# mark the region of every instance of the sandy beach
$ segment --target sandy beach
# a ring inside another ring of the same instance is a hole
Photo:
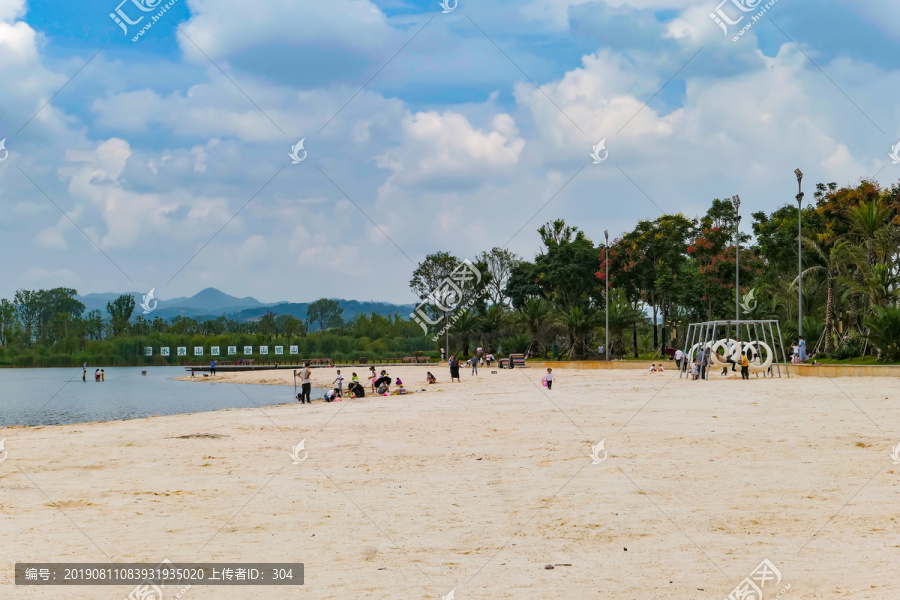
[[[384,367],[416,394],[307,405],[292,404],[111,422],[0,430],[8,456],[0,465],[0,598],[124,599],[133,587],[17,587],[12,584],[14,562],[304,562],[306,579],[304,587],[191,587],[183,599],[379,598],[486,599],[558,598],[563,599],[724,598],[766,558],[781,571],[782,581],[765,586],[765,598],[773,598],[789,584],[782,598],[897,598],[900,591],[900,470],[889,454],[900,441],[900,409],[895,378],[829,378],[679,380],[676,372],[557,369],[552,391],[541,386],[542,369],[482,370],[451,385],[446,366],[432,368],[440,383],[426,387],[423,367]],[[217,375],[215,380],[293,386],[290,370]],[[326,387],[334,377],[334,369],[315,369],[312,385]],[[302,439],[308,458],[295,465],[289,453]],[[207,385],[211,378],[197,377],[183,385]]]

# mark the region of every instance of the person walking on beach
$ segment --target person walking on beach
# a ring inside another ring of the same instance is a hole
[[[740,361],[741,359],[741,375],[742,379],[749,380],[749,360],[744,352],[742,351]]]
[[[552,368],[548,368],[547,370],[547,374],[545,378],[546,382],[546,386],[548,390],[552,389],[552,385],[554,378],[554,376],[552,372]]]
[[[214,376],[215,374],[216,364],[217,366],[216,360],[212,359],[214,360],[211,360],[210,367],[211,375]]]
[[[458,359],[454,356],[450,356],[449,365],[451,379],[451,383],[454,382],[454,379],[458,380],[461,382],[459,370],[459,363]]]
[[[442,346],[440,349],[440,362],[444,362],[445,358],[445,350]]]
[[[676,366],[680,371],[682,367],[682,361],[684,357],[684,353],[681,349],[677,349],[675,353],[675,358]]]
[[[83,375],[82,379],[86,382],[86,376],[87,364],[85,361],[83,364]]]
[[[300,370],[301,382],[301,389],[300,400],[301,404],[306,403],[311,403],[311,399],[310,395],[311,391],[311,372],[309,368],[309,364],[307,361]]]
[[[471,375],[477,375],[478,369],[479,355],[478,357],[477,355],[472,357],[470,361],[472,369]]]

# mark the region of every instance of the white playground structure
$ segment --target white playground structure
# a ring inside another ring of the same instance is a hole
[[[785,375],[789,378],[788,361],[784,351],[779,320],[717,320],[690,324],[685,338],[684,357],[679,377],[683,377],[693,364],[697,350],[702,347],[708,351],[711,361],[704,374],[707,380],[711,370],[727,366],[729,359],[740,365],[741,352],[745,352],[749,362],[749,372],[766,375],[781,377],[781,366],[784,366]]]

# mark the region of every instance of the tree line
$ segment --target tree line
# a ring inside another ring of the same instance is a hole
[[[886,361],[900,360],[900,184],[884,189],[875,182],[865,181],[854,187],[840,187],[835,183],[817,185],[813,200],[801,208],[789,203],[771,212],[752,212],[751,236],[730,200],[714,199],[704,215],[691,218],[679,212],[639,221],[633,229],[598,243],[578,227],[558,218],[539,227],[541,246],[530,260],[497,246],[466,261],[446,251],[429,254],[414,270],[408,286],[422,301],[413,320],[404,315],[361,315],[346,321],[336,300],[320,299],[309,306],[306,320],[270,312],[255,320],[173,318],[169,320],[134,315],[135,299],[126,294],[107,304],[107,318],[97,310],[86,313],[74,289],[18,290],[11,300],[0,299],[0,364],[28,366],[94,364],[174,364],[177,358],[143,357],[144,346],[299,345],[302,357],[329,357],[340,360],[396,358],[417,353],[435,356],[449,342],[448,352],[469,356],[478,345],[496,354],[529,352],[534,356],[575,359],[598,356],[597,348],[609,337],[608,353],[615,357],[650,357],[682,343],[688,322],[735,318],[735,272],[739,271],[739,295],[756,300],[741,307],[741,318],[779,318],[787,345],[799,335],[798,314],[802,306],[804,336],[817,358],[846,359],[868,355]],[[802,297],[798,297],[798,219],[802,220]],[[449,322],[448,335],[431,339]],[[605,310],[609,283],[609,314]]]
[[[801,208],[789,203],[771,212],[752,212],[751,235],[740,228],[741,217],[731,200],[714,199],[705,214],[694,218],[677,213],[639,221],[633,229],[596,244],[585,232],[559,218],[538,228],[542,246],[531,261],[498,247],[480,254],[472,261],[482,274],[486,291],[471,309],[458,314],[450,332],[451,349],[467,355],[475,344],[497,349],[500,340],[515,340],[511,351],[528,350],[536,356],[573,358],[598,357],[598,346],[605,343],[608,316],[610,346],[607,350],[613,357],[661,355],[665,348],[681,345],[689,322],[736,318],[736,271],[739,275],[739,293],[745,300],[739,310],[742,319],[780,319],[785,344],[789,346],[801,332],[797,317],[802,307],[802,332],[816,358],[841,360],[868,355],[886,361],[900,360],[900,184],[883,190],[876,182],[864,181],[855,187],[838,187],[837,183],[817,184],[813,200]],[[436,321],[448,303],[441,296],[439,282],[460,266],[460,259],[441,251],[420,262],[409,284]],[[798,220],[802,220],[802,298],[798,293]],[[605,296],[607,259],[609,267],[609,315]],[[475,294],[475,289],[464,290],[462,296]]]

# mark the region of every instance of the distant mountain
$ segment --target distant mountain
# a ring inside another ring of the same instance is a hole
[[[351,300],[337,299],[340,307],[344,310],[342,315],[345,321],[351,320],[359,314],[367,314],[374,313],[383,316],[388,316],[398,313],[404,318],[408,318],[410,313],[414,311],[416,304],[406,304],[402,305],[370,301],[366,302]],[[305,321],[307,317],[307,310],[310,303],[283,303],[254,308],[245,309],[229,316],[235,320],[241,321],[248,320],[257,320],[269,310],[276,315],[290,315]]]
[[[158,317],[168,320],[181,316],[202,320],[224,316],[238,321],[257,320],[269,310],[277,315],[291,315],[306,321],[308,303],[291,303],[287,302],[263,303],[251,297],[240,298],[228,295],[215,288],[207,288],[190,297],[181,297],[165,300],[157,298],[157,306],[150,314],[144,315],[140,305],[143,300],[144,292],[131,292],[130,295],[134,297],[136,306],[133,318],[140,316],[150,319]],[[401,305],[377,302],[366,302],[338,299],[339,304],[343,310],[343,318],[348,321],[361,313],[387,316],[398,313],[405,318],[414,310],[415,304]],[[105,318],[109,317],[105,306],[123,294],[117,293],[93,293],[75,297],[86,305],[86,312],[98,309]]]
[[[171,307],[200,309],[209,312],[229,312],[239,309],[267,306],[267,304],[262,303],[251,297],[237,298],[224,293],[215,288],[206,288],[190,298],[177,298],[161,303]]]
[[[180,315],[195,317],[203,315],[217,316],[250,308],[268,306],[251,297],[239,298],[226,294],[214,288],[207,288],[191,297],[181,297],[168,300],[157,299],[157,308],[151,313],[153,318],[157,316],[166,319],[170,319]],[[82,296],[75,296],[86,306],[86,312],[98,310],[107,318],[106,304],[113,301],[122,293],[93,293]],[[136,305],[135,316],[142,314],[140,306],[144,296],[144,292],[125,292],[135,298]]]

